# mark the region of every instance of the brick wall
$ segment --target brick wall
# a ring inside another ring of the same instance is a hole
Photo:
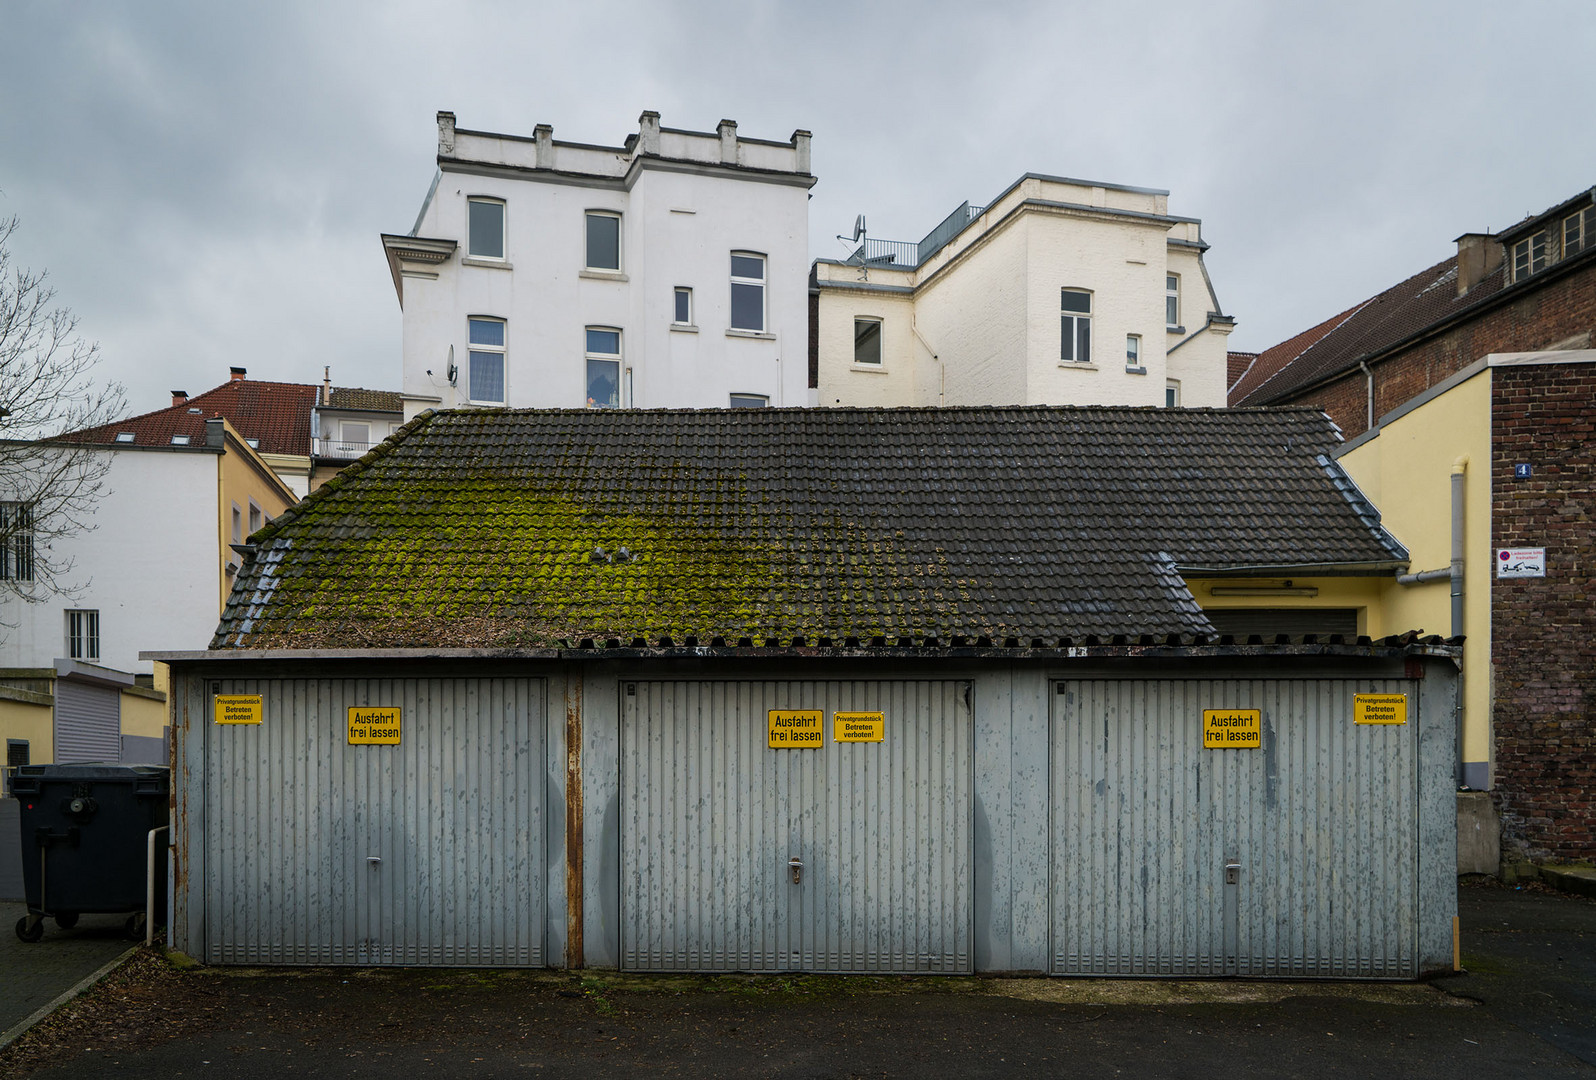
[[[1555,346],[1589,348],[1596,333],[1596,262],[1588,260],[1581,268],[1445,332],[1371,364],[1375,382],[1375,414],[1377,418],[1489,353],[1534,351]],[[1275,404],[1315,406],[1326,411],[1350,439],[1367,429],[1367,383],[1363,371],[1355,369],[1339,379]],[[1564,344],[1585,334],[1585,340]]]
[[[1585,859],[1596,857],[1596,659],[1596,364],[1568,364],[1499,368],[1492,372],[1492,439],[1493,547],[1545,547],[1547,558],[1546,578],[1492,580],[1491,598],[1497,802],[1503,825],[1503,853],[1534,858]],[[1530,463],[1533,474],[1527,481],[1513,478],[1515,463]]]

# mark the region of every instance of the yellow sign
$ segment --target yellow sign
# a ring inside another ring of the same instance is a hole
[[[1382,725],[1401,725],[1407,723],[1407,707],[1406,694],[1355,694],[1354,699],[1355,722],[1359,724]]]
[[[884,742],[884,714],[879,712],[838,712],[833,715],[833,742]]]
[[[348,712],[348,744],[381,744],[394,745],[400,743],[401,727],[401,710],[397,707],[349,707]]]
[[[770,710],[768,714],[768,746],[772,748],[819,748],[823,743],[823,710]]]
[[[263,700],[260,695],[217,695],[214,699],[214,723],[219,724],[262,724]]]
[[[1203,710],[1204,748],[1259,748],[1261,744],[1261,712],[1254,709],[1231,709],[1227,710]]]

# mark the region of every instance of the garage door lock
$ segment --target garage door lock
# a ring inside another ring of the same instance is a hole
[[[1224,884],[1229,885],[1239,884],[1241,865],[1239,862],[1227,862],[1224,867]]]
[[[801,877],[803,866],[802,860],[798,856],[793,856],[788,861],[787,865],[790,871],[792,883],[798,885],[801,881]]]

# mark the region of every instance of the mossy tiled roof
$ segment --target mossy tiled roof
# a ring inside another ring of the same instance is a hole
[[[1338,437],[1319,412],[1016,407],[1012,408],[706,410],[702,411],[476,410],[426,414],[259,533],[226,608],[212,647],[543,646],[615,639],[776,640],[978,636],[1021,639],[1212,632],[1176,570],[1181,566],[1391,565],[1404,555],[1325,459]]]

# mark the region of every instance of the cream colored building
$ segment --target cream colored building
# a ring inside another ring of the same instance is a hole
[[[1026,174],[984,208],[964,204],[917,244],[865,238],[850,258],[814,262],[811,277],[812,382],[820,405],[907,406],[1006,404],[1072,404],[1225,406],[1226,342],[1235,320],[1223,313],[1204,268],[1200,220],[1169,215],[1166,191]]]

